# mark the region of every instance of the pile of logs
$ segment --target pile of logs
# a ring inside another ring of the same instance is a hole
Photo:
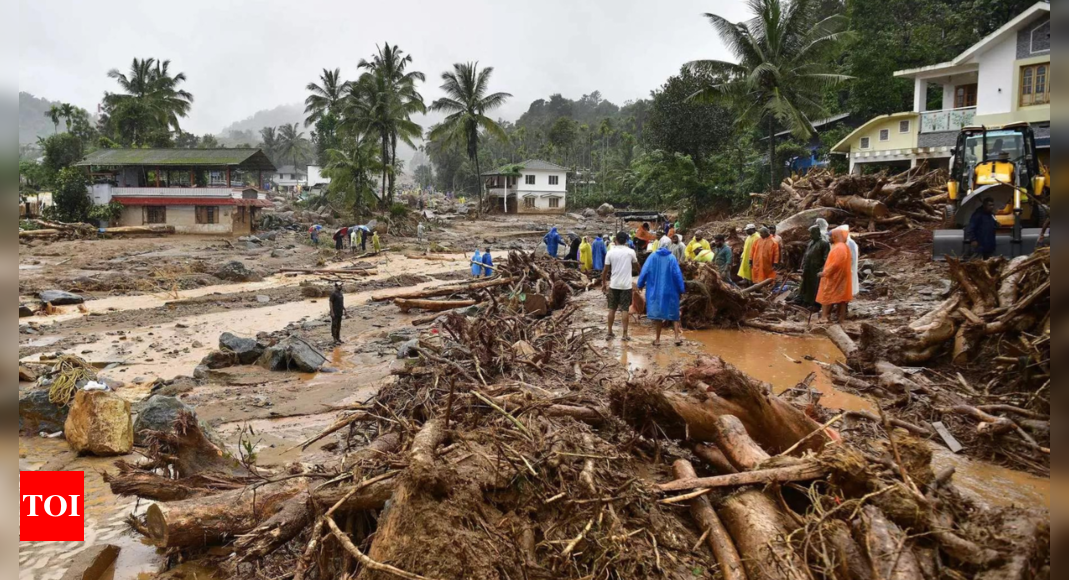
[[[1014,510],[991,511],[969,504],[954,492],[951,473],[933,475],[925,446],[900,433],[878,441],[847,441],[833,428],[843,415],[822,424],[720,359],[704,359],[680,376],[645,376],[629,381],[588,344],[589,333],[578,327],[572,306],[534,323],[494,302],[478,319],[449,314],[437,335],[421,340],[409,365],[369,403],[349,409],[304,447],[338,436],[327,448],[345,451],[332,463],[292,466],[273,474],[233,460],[200,434],[196,422],[184,418],[171,435],[158,434],[144,466],[119,465],[121,472],[108,476],[114,491],[155,501],[132,525],[158,547],[205,559],[211,546],[226,545],[225,578],[355,579],[640,578],[694,579],[697,570],[732,580],[848,580],[958,578],[1026,580],[1031,572],[1049,565],[1049,516]],[[891,432],[894,427],[871,415],[857,419]],[[350,445],[360,439],[371,443],[353,450]]]
[[[85,223],[70,223],[54,222],[36,219],[30,221],[41,228],[33,230],[19,230],[19,240],[46,239],[81,239],[95,237],[99,235],[156,235],[175,234],[174,226],[161,225],[131,226],[100,228]]]
[[[851,337],[837,327],[829,330],[829,335],[847,356],[853,374],[833,371],[839,381],[866,391],[863,384],[875,382],[883,398],[895,400],[906,398],[905,412],[928,417],[939,415],[956,437],[967,443],[989,443],[1005,457],[1020,463],[1023,455],[1032,458],[1024,466],[1039,472],[1049,469],[1050,411],[1050,323],[1051,315],[1050,250],[1046,248],[1011,261],[1000,258],[967,262],[949,259],[950,274],[956,286],[950,297],[929,313],[909,325],[890,329],[863,322],[859,336]],[[947,368],[942,374],[950,379],[933,383],[902,371],[901,367]],[[973,382],[966,380],[966,374],[980,379]]]
[[[686,292],[682,298],[680,308],[681,322],[686,329],[699,330],[711,328],[736,328],[759,316],[770,307],[767,293],[774,281],[767,281],[744,289],[725,283],[715,267],[708,263],[685,262],[681,265],[686,283]]]

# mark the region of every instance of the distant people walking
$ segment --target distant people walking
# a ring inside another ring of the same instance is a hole
[[[629,341],[629,318],[628,313],[632,304],[633,286],[633,266],[638,266],[638,260],[635,251],[627,246],[628,238],[627,233],[621,232],[617,234],[614,247],[607,253],[605,267],[602,274],[603,289],[607,292],[608,310],[608,330],[606,339],[612,341],[615,337],[613,331],[617,311],[623,313],[623,328],[622,341]]]
[[[344,241],[348,235],[348,228],[339,228],[332,237],[335,243],[335,247],[337,251],[342,251],[344,247]]]
[[[373,250],[375,254],[381,253],[382,247],[381,240],[377,232],[375,232],[372,238]]]
[[[425,227],[423,222],[420,222],[417,227],[417,240],[421,245],[424,241],[425,233]]]
[[[553,227],[543,240],[545,242],[547,253],[551,258],[557,258],[559,246],[563,241],[556,227]]]
[[[317,224],[312,226],[309,230],[309,233],[311,241],[314,246],[319,246],[319,235],[323,227]]]
[[[680,300],[685,291],[685,281],[678,261],[667,247],[661,247],[648,257],[638,280],[638,289],[646,289],[646,317],[654,322],[656,335],[654,346],[659,346],[664,323],[672,323],[675,336],[675,345],[682,346],[682,328],[680,322]]]
[[[471,270],[473,278],[480,278],[482,271],[482,255],[480,251],[476,249],[472,258],[471,263]]]
[[[593,270],[593,249],[587,237],[583,237],[579,249],[579,259],[581,266],[581,270],[585,272],[589,272]]]
[[[494,265],[490,247],[487,247],[484,253],[483,253],[481,261],[483,265],[483,276],[490,279],[494,274]]]
[[[837,229],[830,233],[833,245],[823,270],[820,275],[820,287],[816,302],[822,305],[822,312],[821,321],[825,323],[830,322],[833,310],[837,308],[840,323],[846,321],[848,306],[854,295],[852,285],[851,256],[850,250],[847,244],[849,230]]]
[[[341,332],[342,320],[345,314],[343,287],[341,282],[337,282],[329,300],[331,320],[331,329],[333,340],[336,345],[343,344],[341,337]]]

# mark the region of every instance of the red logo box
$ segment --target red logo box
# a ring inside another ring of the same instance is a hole
[[[20,472],[20,542],[55,541],[66,542],[75,541],[84,541],[85,525],[84,472]]]

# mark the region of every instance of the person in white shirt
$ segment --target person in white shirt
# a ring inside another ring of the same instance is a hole
[[[603,288],[607,293],[609,311],[607,341],[615,338],[613,331],[617,312],[623,312],[623,328],[622,341],[629,341],[629,318],[628,314],[632,301],[633,275],[633,266],[638,265],[638,259],[635,251],[627,246],[627,234],[621,232],[616,235],[616,244],[607,254],[602,279]]]

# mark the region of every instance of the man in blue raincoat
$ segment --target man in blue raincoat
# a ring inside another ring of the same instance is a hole
[[[556,227],[553,227],[543,240],[546,245],[548,255],[553,258],[557,258],[557,253],[559,246],[563,241]]]
[[[494,272],[492,255],[491,254],[491,250],[488,246],[483,254],[482,254],[483,274],[484,277],[488,278],[492,277]]]
[[[593,270],[596,272],[600,272],[604,270],[607,248],[604,240],[599,236],[595,238],[595,239],[592,245],[593,259]]]
[[[664,322],[671,322],[673,326],[676,346],[682,346],[682,328],[680,322],[680,300],[685,291],[685,281],[678,261],[667,247],[661,247],[647,259],[638,280],[638,289],[646,289],[647,318],[655,322],[656,338],[653,346],[660,346],[660,340]]]
[[[471,261],[471,271],[474,278],[479,278],[482,273],[482,269],[483,259],[482,255],[478,249],[476,249]]]

